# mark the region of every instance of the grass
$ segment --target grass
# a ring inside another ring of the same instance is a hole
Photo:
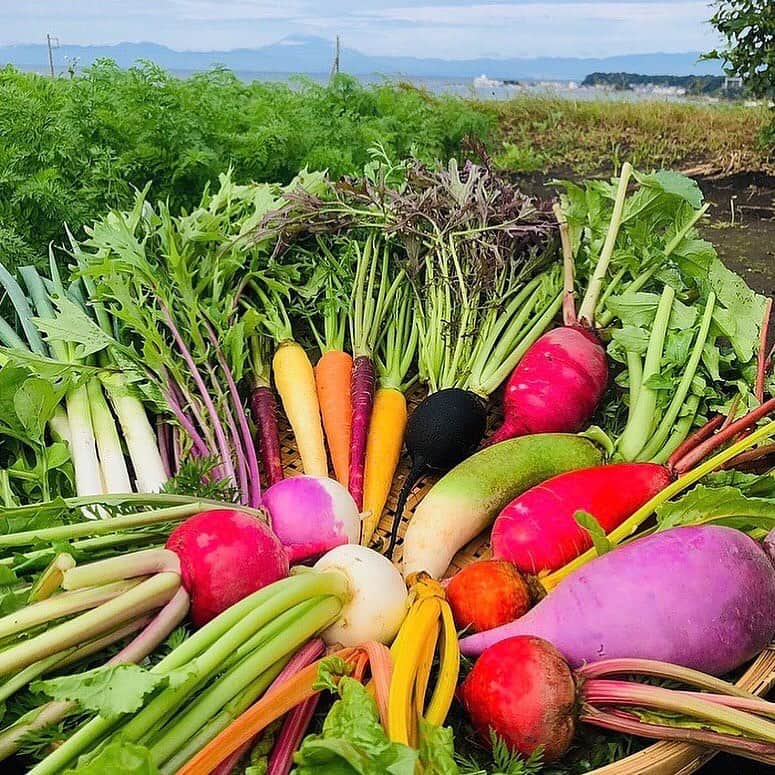
[[[528,96],[494,104],[490,107],[497,117],[500,148],[494,159],[505,169],[521,172],[565,170],[580,174],[605,173],[617,169],[625,159],[639,168],[704,166],[715,172],[775,171],[775,148],[766,149],[760,145],[759,133],[771,118],[771,112],[764,107],[746,107],[740,104],[705,104],[658,101],[638,102],[584,101]]]

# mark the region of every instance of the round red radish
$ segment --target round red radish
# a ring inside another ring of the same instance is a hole
[[[522,577],[511,563],[494,560],[486,560],[471,564],[463,569],[452,578],[446,588],[447,597],[452,610],[456,626],[460,629],[469,628],[475,632],[480,632],[508,623],[521,616],[530,608],[530,594],[527,585]]]
[[[547,641],[532,636],[521,636],[504,640],[484,651],[460,688],[460,698],[476,729],[485,742],[490,742],[490,729],[512,750],[529,757],[538,747],[542,748],[544,764],[555,761],[563,755],[569,747],[575,730],[574,713],[576,701],[575,682],[570,669],[558,650]]]
[[[505,507],[495,521],[491,538],[494,557],[513,563],[524,573],[536,574],[542,571],[559,569],[593,546],[590,535],[575,519],[576,512],[583,511],[593,515],[607,534],[672,482],[673,476],[665,467],[650,463],[619,463],[563,473],[529,489]]]
[[[543,335],[530,347],[512,373],[506,385],[503,398],[504,422],[488,441],[489,444],[524,435],[555,432],[578,432],[588,424],[604,393],[608,378],[608,367],[605,349],[594,332],[582,326],[575,325],[558,328]]]
[[[222,509],[203,512],[185,521],[171,533],[165,547],[176,553],[180,559],[182,583],[190,596],[192,620],[196,627],[200,627],[238,601],[269,584],[287,576],[289,569],[288,556],[279,540],[265,523],[253,516],[237,510]]]

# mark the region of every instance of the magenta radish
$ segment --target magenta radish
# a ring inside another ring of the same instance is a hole
[[[493,526],[491,540],[494,558],[514,563],[523,573],[537,574],[542,571],[558,569],[592,547],[590,533],[576,522],[575,513],[582,511],[592,515],[607,534],[614,529],[674,480],[668,468],[653,463],[618,463],[562,473],[531,488],[508,504],[500,513]]]
[[[284,546],[292,564],[317,557],[337,546],[348,543],[358,543],[360,538],[361,520],[354,499],[339,482],[331,478],[302,475],[282,480],[265,491],[262,503],[269,513],[271,528]]]
[[[509,378],[503,395],[504,422],[488,440],[489,444],[524,435],[554,432],[578,432],[588,424],[606,389],[608,378],[607,358],[604,347],[592,330],[579,326],[567,325],[544,334],[532,345]]]
[[[473,657],[495,643],[519,635],[532,635],[551,641],[573,666],[608,658],[640,658],[664,661],[718,675],[732,671],[764,649],[775,635],[775,570],[769,556],[756,542],[740,531],[720,526],[694,526],[676,528],[635,540],[594,560],[568,576],[525,616],[507,625],[462,639],[461,651]]]
[[[218,509],[203,512],[185,521],[172,532],[165,547],[178,555],[180,562],[181,582],[190,595],[192,620],[196,627],[200,627],[238,601],[269,584],[288,575],[289,561],[284,547],[267,525],[252,515],[237,510]]]
[[[775,754],[775,724],[770,720],[775,712],[775,705],[702,673],[668,664],[634,659],[602,661],[573,672],[554,645],[538,637],[519,636],[503,640],[484,651],[463,683],[459,692],[462,703],[482,739],[490,745],[492,732],[503,740],[509,749],[527,757],[541,749],[543,763],[555,762],[569,749],[578,721],[651,739],[691,742],[754,758],[771,757]],[[602,677],[611,675],[623,675],[657,677],[680,682],[704,692],[683,691]],[[694,724],[673,723],[676,715]],[[642,717],[641,711],[652,711],[647,720]]]

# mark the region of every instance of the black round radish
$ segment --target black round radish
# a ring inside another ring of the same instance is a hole
[[[406,446],[412,461],[412,465],[398,498],[387,555],[391,556],[395,546],[402,513],[411,490],[426,470],[447,471],[475,452],[483,437],[486,427],[486,407],[482,398],[473,392],[457,388],[446,388],[430,394],[417,407],[408,419],[405,437]]]

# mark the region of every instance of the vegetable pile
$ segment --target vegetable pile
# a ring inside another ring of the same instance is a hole
[[[696,183],[675,172],[641,173],[625,163],[614,181],[558,182],[558,201],[534,201],[485,165],[394,163],[377,147],[361,177],[337,179],[304,169],[289,185],[241,184],[227,171],[191,211],[179,211],[139,190],[131,208],[103,214],[65,245],[51,247],[47,269],[0,269],[0,759],[13,757],[35,775],[110,772],[181,775],[338,772],[446,775],[486,768],[587,772],[583,754],[595,726],[611,760],[636,739],[674,740],[775,763],[775,707],[729,682],[775,638],[775,477],[768,469],[775,448],[768,303],[725,267],[695,228],[707,209]],[[471,540],[488,541],[493,556],[470,563]]]

